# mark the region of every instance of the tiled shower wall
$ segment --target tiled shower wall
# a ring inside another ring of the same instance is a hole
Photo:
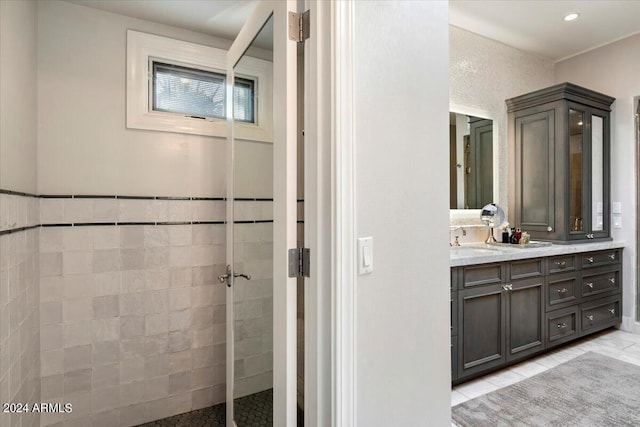
[[[208,406],[225,401],[225,286],[217,282],[217,276],[225,272],[225,200],[103,198],[52,198],[42,198],[40,250],[41,261],[42,373],[42,400],[74,404],[72,414],[43,415],[43,426],[62,422],[64,426],[129,426]],[[245,380],[238,386],[247,394],[271,387],[271,268],[262,262],[271,244],[272,224],[260,222],[271,218],[271,201],[238,201],[237,220],[248,221],[239,225],[237,252],[258,257],[250,266],[253,279],[249,286],[237,288],[240,336],[235,339],[239,360],[235,371]]]
[[[40,402],[40,343],[38,251],[39,229],[33,226],[38,224],[39,199],[32,197],[1,193],[0,198],[0,402],[31,403]],[[39,413],[8,413],[0,412],[0,426],[37,426],[41,423]]]
[[[64,414],[41,414],[42,426],[131,426],[225,401],[225,308],[226,287],[216,280],[225,270],[225,201],[221,199],[174,199],[89,196],[44,196],[28,198],[36,210],[28,224],[42,225],[34,229],[2,235],[2,320],[2,387],[3,396],[20,396],[24,400],[72,404],[73,412]],[[236,395],[250,394],[272,387],[272,281],[271,276],[272,204],[270,200],[236,201],[237,240],[236,252],[240,266],[252,275],[252,282],[237,281],[236,289]],[[17,243],[32,246],[34,272],[31,286],[18,286],[24,295],[8,289],[15,271],[21,272],[28,260],[28,251]],[[23,342],[27,330],[37,334],[31,346],[8,351]],[[11,222],[13,216],[2,211],[3,222]],[[5,323],[5,316],[15,312],[25,316],[19,318],[14,315]],[[30,300],[31,311],[21,309]],[[5,325],[10,325],[12,334],[5,333]],[[17,197],[3,194],[3,201]],[[25,426],[27,417],[17,416]],[[18,361],[34,361],[30,366]],[[36,396],[29,386],[38,388]]]

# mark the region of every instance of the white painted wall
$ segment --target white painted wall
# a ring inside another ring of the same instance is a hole
[[[358,277],[355,286],[355,406],[357,426],[450,426],[450,371],[448,211],[449,197],[448,178],[448,101],[448,2],[443,2],[354,1],[354,121],[356,156],[356,232],[358,236],[374,236],[374,273]]]
[[[638,155],[635,149],[633,97],[640,94],[640,35],[636,35],[555,64],[555,82],[559,83],[567,81],[613,96],[616,100],[612,107],[611,132],[611,183],[612,201],[622,202],[622,229],[611,229],[614,240],[625,241],[624,257],[623,288],[624,301],[623,306],[623,328],[640,332],[640,324],[633,322],[636,296],[637,256],[636,228],[637,228],[635,187],[638,183],[634,162]]]
[[[0,6],[0,181],[0,188],[15,191],[33,193],[37,192],[37,172],[36,168],[37,138],[36,111],[37,107],[36,79],[37,53],[36,43],[37,37],[37,4],[33,1],[1,1]]]
[[[38,192],[46,194],[109,194],[175,196],[220,196],[225,194],[225,139],[190,135],[125,129],[126,84],[126,29],[132,29],[220,48],[228,48],[228,41],[172,27],[152,23],[73,4],[53,0],[38,2],[38,114],[39,128],[38,151]]]
[[[508,136],[506,99],[549,86],[553,84],[553,65],[552,61],[522,51],[456,27],[450,26],[450,103],[465,108],[460,112],[493,119],[498,126],[497,139],[498,154],[494,157],[495,171],[498,175],[498,189],[494,189],[495,201],[508,211],[510,202],[514,196],[514,189],[510,185],[509,176],[514,176],[514,152],[508,143]]]

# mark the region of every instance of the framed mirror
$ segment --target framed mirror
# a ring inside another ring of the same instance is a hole
[[[488,204],[494,202],[494,121],[488,118],[454,112],[450,112],[449,117],[450,141],[450,209],[479,209]]]

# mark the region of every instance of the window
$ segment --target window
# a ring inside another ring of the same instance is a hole
[[[220,49],[129,30],[127,36],[127,128],[194,134],[218,137],[227,137],[226,104],[226,51]],[[250,57],[243,59],[243,69],[234,69],[236,77],[233,93],[234,99],[234,118],[239,124],[233,129],[237,138],[266,142],[272,142],[272,61]]]
[[[153,89],[151,93],[151,102],[153,111],[158,111],[182,114],[192,118],[212,118],[225,119],[226,78],[224,74],[153,61]],[[234,92],[234,119],[249,123],[254,123],[254,82],[248,79],[236,78]]]

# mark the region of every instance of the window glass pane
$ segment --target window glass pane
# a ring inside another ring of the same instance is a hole
[[[153,85],[153,109],[157,111],[163,111],[179,113],[201,117],[218,118],[225,118],[225,82],[224,75],[167,64],[154,62],[153,67],[154,78]]]
[[[153,110],[183,114],[190,116],[226,119],[225,108],[225,75],[216,73],[169,64],[153,62]],[[234,89],[234,119],[251,123],[255,122],[254,103],[254,81],[247,79],[237,78]]]
[[[234,94],[234,119],[240,121],[249,122],[254,123],[254,82],[246,79],[237,78],[235,79]]]

